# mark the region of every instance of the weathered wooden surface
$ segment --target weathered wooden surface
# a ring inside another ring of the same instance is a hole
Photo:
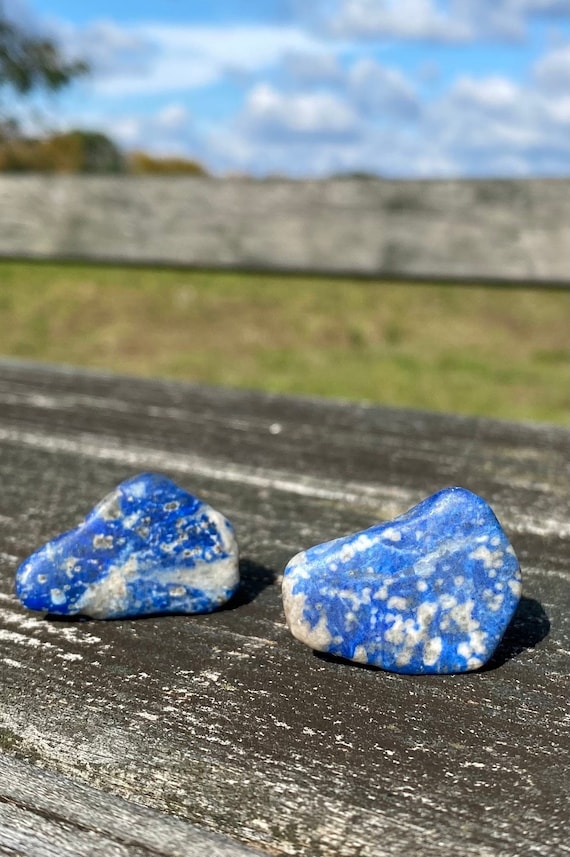
[[[191,854],[197,828],[188,826],[188,848],[184,843],[184,822],[229,838],[220,848],[252,846],[273,854],[357,857],[389,855],[561,855],[569,853],[570,532],[568,436],[562,429],[459,418],[110,377],[6,362],[0,364],[0,737],[4,758],[0,767],[0,853],[52,854],[31,845],[45,822],[79,834],[84,853],[119,854]],[[461,484],[483,495],[494,507],[521,558],[525,582],[522,605],[491,665],[477,674],[441,677],[399,677],[318,656],[294,641],[286,629],[280,605],[279,575],[288,558],[300,548],[397,514],[427,494],[449,484]],[[243,589],[231,607],[212,615],[109,622],[63,621],[25,613],[12,594],[14,567],[40,543],[79,521],[92,504],[117,482],[143,469],[162,470],[218,507],[235,522],[242,550]],[[151,839],[149,814],[162,814],[156,823],[165,836]],[[8,838],[14,824],[25,832],[18,841]],[[52,789],[61,812],[46,802]]]
[[[389,277],[461,279],[570,284],[570,200],[568,179],[399,181],[356,179],[305,181],[229,179],[221,180],[180,177],[0,175],[0,255],[64,258],[236,268],[342,273]]]
[[[0,854],[18,855],[22,857],[131,857],[257,857],[262,854],[232,842],[228,839],[193,827],[187,823],[49,772],[42,771],[14,758],[0,755]]]

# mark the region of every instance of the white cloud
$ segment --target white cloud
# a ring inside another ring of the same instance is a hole
[[[499,76],[495,76],[479,79],[467,76],[462,76],[453,83],[449,96],[456,107],[461,105],[478,108],[484,111],[502,111],[513,106],[521,94],[519,87],[510,79]]]
[[[543,109],[546,119],[554,124],[566,128],[570,133],[570,94],[566,94],[560,97],[544,99],[543,105]],[[570,141],[567,141],[567,147],[570,151]]]
[[[343,80],[344,74],[336,54],[332,52],[324,52],[302,53],[296,52],[285,55],[283,65],[288,76],[297,83],[309,85],[316,84],[337,84]]]
[[[461,164],[465,175],[510,175],[554,174],[567,172],[570,164],[569,134],[570,128],[569,99],[561,100],[535,88],[521,86],[508,79],[495,76],[478,79],[465,77],[456,82],[442,98],[425,113],[424,134],[437,139],[441,150],[452,153]]]
[[[273,65],[291,53],[320,54],[326,52],[323,43],[299,28],[257,25],[227,26],[197,26],[187,25],[171,26],[158,23],[140,23],[125,29],[100,22],[92,25],[77,37],[84,41],[86,56],[93,59],[95,68],[99,67],[102,59],[107,72],[105,76],[95,79],[93,85],[96,92],[109,97],[169,93],[202,87],[214,83],[229,74],[253,74]],[[133,58],[141,55],[144,47],[145,64],[133,68]]]
[[[332,16],[328,23],[328,31],[335,35],[345,37],[382,37],[455,43],[468,41],[474,37],[471,22],[442,11],[433,0],[342,0],[336,15]]]
[[[523,85],[503,75],[460,76],[434,100],[421,102],[412,81],[397,70],[363,59],[345,71],[345,81],[332,92],[312,91],[289,93],[267,85],[257,85],[250,93],[243,111],[230,132],[210,141],[210,152],[219,167],[240,169],[258,174],[270,172],[297,175],[323,175],[340,172],[376,172],[386,176],[431,177],[458,176],[514,176],[560,174],[567,172],[570,165],[568,134],[570,127],[570,96],[541,87],[540,80],[549,79],[562,61],[556,50],[537,63],[534,85]],[[403,105],[413,105],[412,122],[401,122]]]
[[[164,106],[156,115],[156,121],[159,126],[167,130],[171,130],[175,131],[179,129],[187,126],[190,118],[189,112],[184,105],[177,103],[172,103]]]
[[[557,92],[567,92],[570,79],[570,45],[565,45],[549,52],[537,62],[534,68],[534,74],[539,86],[545,89]]]
[[[526,23],[525,14],[521,6],[521,0],[450,0],[450,14],[453,19],[462,20],[470,32],[470,39],[472,43],[483,40],[493,40],[511,42],[519,42],[524,39]]]
[[[366,113],[373,115],[395,117],[402,119],[416,118],[420,108],[418,96],[411,82],[398,70],[381,64],[372,59],[360,59],[349,71],[349,91],[356,104]]]
[[[357,115],[348,103],[331,92],[314,92],[288,94],[280,92],[268,84],[259,84],[249,93],[241,121],[244,127],[253,133],[267,137],[282,137],[345,138],[356,133],[359,125]]]
[[[331,0],[321,8],[320,25],[323,30],[338,37],[362,39],[397,39],[445,44],[462,44],[492,38],[510,41],[523,39],[531,16],[541,16],[547,18],[567,17],[568,9],[567,0],[450,0],[446,3],[441,0]]]
[[[91,23],[84,27],[77,27],[68,22],[54,22],[51,28],[58,39],[65,47],[68,54],[72,54],[87,60],[96,81],[100,80],[104,82],[118,74],[122,75],[141,76],[150,72],[154,58],[153,44],[142,34],[133,29],[125,28],[110,20],[99,20]]]
[[[60,116],[59,129],[78,128],[97,129],[107,134],[125,150],[141,149],[160,155],[178,155],[188,157],[196,157],[200,149],[201,141],[200,136],[196,128],[194,118],[184,105],[171,101],[152,114],[126,113],[116,116],[89,110],[79,114],[75,113],[72,117]]]
[[[3,0],[2,7],[2,12],[6,19],[12,22],[16,22],[20,25],[32,30],[36,28],[39,20],[30,7],[26,0]]]
[[[506,0],[507,4],[512,6],[523,14],[533,14],[556,17],[562,17],[567,18],[569,9],[567,0]]]
[[[238,170],[260,175],[279,174],[301,177],[312,176],[316,177],[347,173],[375,173],[387,176],[424,177],[461,175],[461,164],[448,153],[440,150],[436,141],[422,141],[408,138],[397,131],[372,127],[360,136],[345,140],[321,138],[317,144],[311,139],[297,139],[293,148],[285,139],[277,138],[269,142],[253,135],[234,134],[211,139],[209,149],[221,170]]]

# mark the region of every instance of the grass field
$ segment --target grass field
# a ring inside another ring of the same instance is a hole
[[[314,394],[398,405],[508,418],[567,422],[570,411],[570,375],[569,358],[570,303],[568,294],[537,289],[377,283],[335,279],[67,265],[0,262],[0,355],[105,368],[118,372],[192,380],[292,393]]]

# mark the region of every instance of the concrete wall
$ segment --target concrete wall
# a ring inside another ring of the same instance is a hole
[[[220,266],[338,272],[419,277],[472,278],[541,281],[570,281],[570,180],[480,181],[392,181],[352,179],[305,182],[201,179],[181,177],[57,177],[0,175],[0,255],[173,263],[210,267]]]

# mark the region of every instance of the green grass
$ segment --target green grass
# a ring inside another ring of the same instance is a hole
[[[91,266],[1,262],[0,267],[0,354],[95,367],[146,376],[159,376],[292,393],[314,394],[398,405],[508,418],[567,422],[570,410],[570,377],[569,358],[570,302],[567,293],[536,289],[362,282],[352,280]]]

